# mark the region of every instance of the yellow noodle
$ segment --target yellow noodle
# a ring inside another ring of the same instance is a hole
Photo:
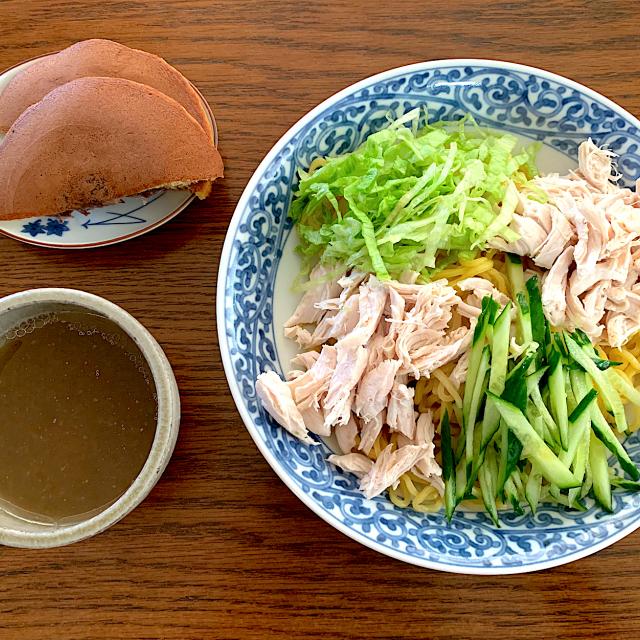
[[[631,378],[630,377],[625,371],[621,371],[620,368],[616,368],[615,373],[619,375],[624,379],[630,384],[632,384]]]
[[[446,388],[453,401],[462,406],[462,399],[460,395],[451,381],[448,376],[443,373],[441,369],[437,369],[431,374],[437,379],[438,379],[441,385]]]
[[[509,296],[509,290],[507,280],[505,276],[499,271],[495,267],[483,274],[483,276],[488,280],[502,293]]]
[[[439,398],[443,401],[448,402],[452,402],[454,398],[449,394],[447,389],[443,386],[441,382],[434,385],[434,389],[437,396]]]
[[[414,400],[416,405],[420,405],[423,398],[428,379],[422,376],[417,382],[415,387]]]
[[[442,278],[446,278],[453,287],[455,283],[461,280],[471,277],[479,275],[493,268],[493,261],[483,258],[472,261],[469,261],[466,265],[445,269],[437,274],[438,279]]]
[[[417,511],[430,512],[438,510],[442,504],[442,500],[437,490],[432,485],[426,485],[413,499],[411,502],[412,507]]]
[[[391,487],[389,489],[389,496],[391,501],[397,506],[401,508],[407,508],[410,504],[412,500],[412,496],[406,496],[406,497],[401,494],[401,485],[395,488]]]
[[[409,475],[409,474],[405,473],[401,478],[401,482],[405,490],[405,495],[410,495],[414,497],[418,494],[418,490],[416,488]]]
[[[622,347],[614,349],[606,350],[608,359],[623,363],[620,368],[632,368],[640,371],[640,364],[633,354]]]
[[[322,166],[326,164],[327,160],[326,158],[318,157],[313,160],[310,165],[308,169],[308,173],[310,174]]]

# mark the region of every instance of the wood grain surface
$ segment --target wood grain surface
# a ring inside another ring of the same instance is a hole
[[[196,204],[167,225],[143,237],[112,247],[78,252],[40,249],[0,237],[0,295],[40,285],[83,288],[111,299],[138,317],[160,341],[175,369],[183,401],[182,428],[173,460],[151,496],[123,521],[96,538],[66,548],[43,551],[0,549],[0,639],[50,638],[299,639],[506,639],[634,638],[640,636],[640,532],[590,558],[543,573],[498,578],[451,575],[404,565],[360,546],[318,519],[287,490],[259,454],[235,410],[220,362],[214,318],[217,265],[227,225],[244,186],[264,154],[295,121],[328,95],[374,72],[417,61],[451,57],[494,58],[536,65],[568,76],[599,91],[640,115],[639,3],[635,2],[514,2],[486,0],[475,2],[381,2],[369,1],[317,2],[97,1],[21,0],[0,2],[0,67],[92,37],[106,37],[160,54],[186,74],[210,101],[218,122],[226,175],[207,202]]]

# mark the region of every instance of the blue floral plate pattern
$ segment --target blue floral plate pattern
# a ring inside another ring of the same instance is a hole
[[[91,209],[86,212],[73,211],[69,216],[56,216],[38,217],[16,220],[0,221],[0,233],[20,241],[41,246],[69,249],[90,248],[117,243],[144,234],[167,222],[184,210],[194,200],[195,195],[187,190],[160,190],[148,197],[138,196],[124,198],[122,202],[113,205]],[[22,63],[3,72],[0,76],[0,93],[14,75],[43,56]],[[216,146],[218,141],[215,120],[209,106],[204,98],[200,96],[212,128]]]
[[[358,492],[356,479],[325,462],[330,449],[323,443],[309,447],[289,435],[264,413],[255,397],[255,377],[264,370],[286,371],[289,357],[283,344],[281,321],[296,303],[289,289],[293,277],[288,209],[296,185],[296,167],[307,167],[315,157],[340,154],[354,149],[368,134],[383,127],[389,115],[397,116],[412,108],[427,105],[430,120],[457,119],[470,112],[480,124],[543,143],[540,159],[542,171],[565,170],[575,164],[578,143],[589,136],[619,154],[618,168],[624,182],[631,185],[640,173],[640,122],[606,98],[581,85],[542,70],[508,63],[478,60],[448,60],[422,63],[385,72],[349,87],[322,103],[293,126],[267,155],[250,180],[238,204],[227,235],[220,266],[217,308],[219,341],[227,378],[240,414],[262,454],[290,489],[319,516],[354,540],[400,560],[434,569],[464,573],[497,574],[533,571],[563,564],[598,551],[635,530],[640,524],[640,494],[615,492],[615,512],[607,515],[590,503],[587,512],[572,512],[544,504],[535,515],[504,514],[501,528],[496,528],[484,513],[460,510],[449,525],[442,513],[426,514],[396,508],[385,495],[368,501]],[[640,463],[640,438],[633,436],[628,443],[630,455]]]

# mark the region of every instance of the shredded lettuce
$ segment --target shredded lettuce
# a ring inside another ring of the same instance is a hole
[[[368,138],[359,148],[348,154],[331,158],[312,172],[300,171],[300,182],[289,212],[300,236],[299,252],[305,259],[305,274],[318,259],[325,263],[337,262],[376,274],[379,279],[398,277],[404,271],[418,271],[425,279],[436,269],[436,259],[448,262],[459,257],[472,257],[496,234],[508,240],[516,239],[508,228],[517,203],[517,187],[523,187],[537,172],[535,165],[536,145],[514,153],[517,141],[514,136],[482,129],[469,117],[455,123],[441,122],[418,128],[420,112],[415,109]]]

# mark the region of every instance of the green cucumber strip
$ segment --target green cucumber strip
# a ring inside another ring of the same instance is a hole
[[[576,407],[578,402],[575,396],[573,389],[570,382],[570,370],[565,366],[563,366],[563,371],[565,386],[565,391],[567,399],[567,411],[569,415]]]
[[[574,428],[582,430],[582,435],[578,444],[572,464],[572,472],[579,482],[583,482],[586,471],[586,467],[589,457],[590,437],[591,435],[590,422],[586,416],[581,416],[581,424],[576,424]],[[568,496],[568,500],[571,505],[580,498],[580,488],[569,489]]]
[[[526,411],[528,390],[527,383],[527,376],[528,370],[535,357],[535,351],[523,356],[518,365],[509,372],[502,397],[506,400],[513,403],[522,411]]]
[[[630,491],[640,491],[640,482],[628,481],[630,480],[613,475],[610,479],[611,484],[615,487]]]
[[[524,512],[520,503],[519,493],[514,481],[515,473],[513,477],[509,477],[505,485],[505,496],[507,501],[511,506],[516,515],[523,515]]]
[[[557,432],[552,432],[549,428],[547,424],[543,420],[544,430],[544,434],[543,439],[556,455],[559,455],[560,452],[564,451],[561,446],[559,442],[559,438]]]
[[[498,445],[498,471],[495,497],[497,498],[501,497],[504,481],[507,478],[506,471],[508,455],[508,446],[509,428],[504,420],[499,420],[499,431],[496,438]],[[492,402],[491,394],[487,396],[487,402]]]
[[[471,459],[467,459],[467,475],[465,492],[467,495],[472,493],[478,474],[478,470],[484,462],[485,458],[486,445],[483,447],[482,433],[480,429],[475,429],[474,434],[473,451],[473,455]],[[483,396],[486,389],[486,387],[483,391]]]
[[[509,349],[509,338],[511,322],[511,304],[509,301],[505,306],[500,314],[495,321],[493,327],[493,332],[491,344],[491,368],[489,380],[489,390],[494,393],[501,394],[505,385],[507,372]]]
[[[498,467],[495,450],[492,447],[486,450],[484,464],[479,468],[478,473],[479,482],[483,503],[494,524],[499,528],[500,526],[495,498],[496,492]]]
[[[512,481],[515,488],[518,494],[518,496],[523,495],[524,489],[524,485],[522,477],[523,471],[520,471],[520,469],[516,469],[510,477],[511,482]]]
[[[586,346],[590,348],[592,347],[592,342],[588,335],[581,329],[577,328],[573,333],[572,336],[576,343],[580,346]]]
[[[522,456],[523,446],[521,442],[511,429],[507,430],[506,451],[506,455],[499,478],[498,489],[498,495],[502,495],[506,484],[515,470]]]
[[[600,357],[588,336],[580,329],[576,329],[572,336],[579,345],[579,346],[584,347],[597,367],[602,371],[606,371],[611,367],[619,366],[623,363],[608,360]]]
[[[475,426],[481,402],[485,394],[487,382],[487,374],[489,369],[490,353],[490,349],[487,345],[482,352],[475,380],[469,411],[466,417],[465,431],[466,445],[466,456],[467,466],[471,465],[473,458],[473,450]]]
[[[620,366],[623,363],[603,359],[596,355],[593,355],[591,358],[595,365],[602,371],[606,371],[612,367]]]
[[[533,352],[522,358],[518,365],[510,372],[507,378],[502,398],[525,413],[527,406],[527,393],[526,374],[535,356]],[[500,436],[501,450],[497,491],[497,496],[502,496],[505,484],[521,458],[522,448],[520,441],[509,429],[501,427]],[[491,402],[489,395],[486,402]]]
[[[482,309],[474,330],[474,335],[469,360],[468,370],[463,399],[463,431],[466,430],[471,403],[481,360],[485,344],[488,329],[498,308],[497,304],[489,295],[482,299]],[[459,454],[460,450],[455,453]]]
[[[573,504],[570,503],[568,497],[562,494],[558,493],[553,495],[554,500],[559,504],[564,506],[567,508],[576,510],[581,511],[587,511],[587,507],[581,499],[576,500]]]
[[[456,506],[455,497],[456,492],[455,479],[455,473],[453,457],[452,441],[448,411],[445,411],[440,425],[442,464],[442,472],[445,485],[444,499],[445,507],[445,515],[450,523]]]
[[[545,435],[545,426],[544,421],[541,416],[534,403],[529,399],[527,405],[527,410],[525,415],[535,430],[538,435],[544,439]]]
[[[585,476],[582,487],[580,491],[580,498],[582,499],[586,497],[590,492],[592,488],[592,477],[590,465],[588,458],[586,467]]]
[[[457,463],[455,474],[456,480],[456,490],[455,499],[456,505],[460,504],[465,498],[467,494],[466,490],[467,482],[467,465],[465,460],[462,460]]]
[[[611,408],[617,427],[620,432],[627,432],[628,428],[624,411],[624,407],[618,393],[605,375],[594,363],[585,348],[580,346],[571,336],[566,335],[565,339],[567,347],[571,356],[591,377],[602,393],[604,399]]]
[[[551,413],[558,428],[559,441],[562,448],[566,450],[568,446],[568,431],[567,398],[564,373],[561,356],[560,352],[554,348],[551,352],[550,359],[550,371],[548,383],[549,388]]]
[[[540,382],[544,375],[548,371],[548,367],[544,366],[527,375],[526,379],[528,392],[530,393],[531,389],[538,388]]]
[[[624,472],[628,474],[633,480],[640,480],[640,472],[628,455],[623,446],[617,438],[610,426],[602,414],[598,406],[594,403],[591,410],[591,423],[592,429],[597,438],[605,445],[607,449],[616,456]]]
[[[516,294],[516,299],[518,310],[518,325],[520,332],[520,336],[523,344],[530,344],[533,340],[531,324],[530,309],[525,293],[522,291]]]
[[[559,457],[562,462],[568,466],[572,467],[573,473],[581,482],[584,477],[586,463],[588,456],[588,450],[589,436],[591,428],[591,408],[597,395],[596,389],[591,389],[584,396],[569,418],[570,429],[569,434],[569,442],[567,450],[561,451]],[[578,492],[569,491],[570,503],[578,497]]]
[[[507,253],[505,257],[505,264],[507,276],[511,289],[512,299],[515,299],[517,293],[523,291],[525,287],[524,274],[521,257],[515,254],[511,254]]]
[[[491,340],[491,362],[488,386],[489,390],[497,394],[502,393],[505,383],[508,363],[509,335],[511,320],[510,315],[511,303],[507,303],[500,314],[494,322]],[[483,463],[486,448],[499,428],[499,414],[489,400],[485,405],[482,423],[480,447],[476,449],[477,453],[473,458],[473,464],[467,480],[467,492],[473,484]]]
[[[545,367],[527,376],[527,391],[532,402],[542,418],[548,431],[556,443],[559,439],[558,432],[558,428],[554,420],[544,402],[539,387],[539,381],[547,370]]]
[[[592,388],[586,393],[583,396],[568,418],[569,422],[576,423],[583,414],[590,415],[591,406],[598,394],[596,390]]]
[[[508,254],[505,261],[507,276],[511,287],[512,299],[516,301],[517,315],[517,325],[520,339],[522,344],[528,344],[533,340],[530,313],[529,303],[527,299],[524,277],[524,273],[520,257]]]
[[[537,353],[537,362],[538,366],[543,365],[545,360],[547,336],[547,323],[544,315],[538,278],[537,276],[533,276],[526,281],[526,288],[529,299],[529,303],[532,338],[540,347]]]
[[[535,463],[533,464],[525,485],[525,498],[533,514],[535,514],[540,501],[542,485],[542,476],[539,472]]]
[[[566,465],[561,461],[538,435],[518,407],[488,392],[495,403],[503,419],[509,428],[520,441],[523,447],[523,454],[538,466],[539,471],[545,479],[563,489],[573,488],[580,484]]]
[[[612,497],[608,463],[608,451],[604,444],[592,433],[591,435],[589,449],[589,461],[592,479],[592,488],[594,496],[599,505],[608,512],[612,512]]]
[[[570,370],[570,380],[574,394],[577,399],[582,400],[593,387],[593,385],[588,378],[586,373],[580,368]]]
[[[555,347],[560,353],[562,357],[566,360],[568,359],[569,355],[564,339],[564,334],[558,333],[553,333],[553,339],[551,345]]]

